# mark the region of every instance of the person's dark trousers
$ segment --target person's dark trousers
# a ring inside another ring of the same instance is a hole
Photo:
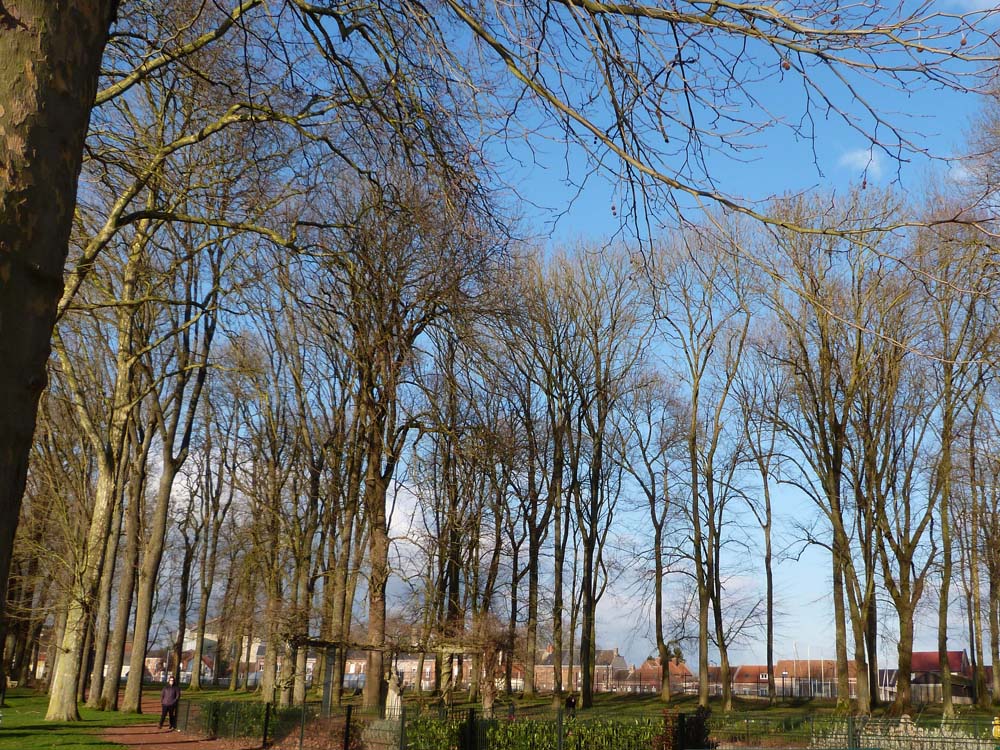
[[[159,728],[163,728],[164,719],[169,718],[169,729],[177,729],[177,703],[169,706],[162,706],[159,724]]]

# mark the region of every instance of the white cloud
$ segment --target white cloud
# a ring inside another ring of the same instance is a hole
[[[953,162],[949,164],[947,171],[947,179],[952,183],[959,185],[966,185],[972,182],[975,177],[969,168],[959,162]]]
[[[857,149],[848,151],[842,154],[838,160],[838,166],[845,168],[873,179],[881,178],[883,171],[881,155],[870,149]]]

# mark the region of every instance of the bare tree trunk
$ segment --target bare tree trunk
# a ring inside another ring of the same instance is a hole
[[[105,563],[100,586],[97,617],[95,624],[95,633],[94,660],[87,706],[91,708],[101,708],[102,693],[110,629],[110,616],[112,587],[117,569],[117,552],[121,535],[123,512],[121,501],[115,503],[113,520],[111,526],[112,531],[107,541],[107,549],[105,553]]]
[[[158,489],[156,506],[146,536],[147,544],[138,573],[138,593],[129,672],[121,708],[123,712],[140,713],[142,681],[152,618],[156,585],[165,542],[170,497],[177,468],[170,454],[169,442],[162,453],[164,459]]]
[[[991,665],[1000,665],[1000,593],[995,575],[991,574],[989,585],[989,611]],[[1000,704],[1000,669],[992,668],[992,699],[993,705]]]
[[[148,428],[139,435],[133,434],[132,443],[134,452],[130,464],[130,474],[126,501],[125,524],[126,550],[122,561],[114,628],[109,649],[107,678],[103,686],[101,707],[107,710],[116,710],[118,705],[121,674],[124,661],[124,650],[129,631],[139,555],[141,509],[146,485],[146,462],[154,431]]]
[[[835,648],[837,671],[837,707],[850,707],[850,692],[847,653],[847,639],[846,616],[844,601],[844,590],[842,566],[835,542],[835,549],[831,556],[833,568],[833,591],[835,626]]]
[[[653,524],[654,534],[653,545],[654,567],[654,633],[661,669],[660,699],[664,703],[669,703],[671,698],[670,673],[669,666],[673,655],[664,634],[663,610],[664,604],[664,571],[662,545],[664,523],[654,520]]]
[[[374,506],[371,510],[370,532],[370,564],[368,642],[373,648],[368,651],[363,703],[366,709],[374,709],[381,706],[385,668],[382,648],[385,644],[386,630],[386,586],[389,574],[388,565],[389,540],[386,526],[384,482],[378,476],[379,466],[369,464],[370,487],[375,490],[373,494]],[[374,458],[380,461],[380,456]]]
[[[538,590],[539,582],[538,557],[539,543],[535,528],[529,529],[529,546],[528,579],[527,618],[525,627],[526,637],[526,644],[524,682],[524,696],[529,697],[535,696],[536,686],[537,633],[538,621]]]
[[[65,630],[68,611],[62,608],[57,614],[52,636],[47,649],[46,668],[46,687],[47,693],[51,696],[53,685],[53,676],[56,672],[58,667],[58,663],[62,656],[60,645],[62,642]]]
[[[246,668],[243,685],[244,691],[249,690],[249,677],[251,668],[252,648],[253,639],[252,636],[252,631],[248,630],[246,634],[247,643],[245,656]]]
[[[951,452],[951,439],[954,432],[954,423],[951,386],[951,364],[943,363],[945,384],[944,411],[942,418],[942,435],[940,464],[938,469],[940,486],[938,502],[942,553],[941,578],[939,593],[937,646],[938,650],[942,695],[942,715],[947,718],[954,717],[950,663],[948,657],[948,622],[950,602],[950,586],[953,573],[952,564],[952,544],[950,498],[952,473]]]
[[[57,306],[63,290],[63,271],[75,205],[84,142],[97,86],[99,68],[110,24],[117,10],[117,0],[74,0],[58,5],[44,0],[21,0],[11,8],[0,7],[0,103],[0,245],[0,478],[0,619],[5,611],[8,579],[39,398],[46,383],[46,366]],[[54,719],[77,720],[76,707],[62,702],[50,711]]]
[[[197,533],[194,538],[190,543],[185,537],[185,547],[181,570],[181,576],[178,600],[178,627],[173,649],[174,653],[174,672],[175,684],[179,685],[184,642],[186,635],[186,626],[190,592],[191,569],[198,540]],[[192,674],[200,671],[201,663],[192,661],[191,668]]]
[[[86,622],[84,639],[80,655],[80,662],[78,668],[77,693],[77,700],[82,702],[85,698],[85,691],[89,675],[88,668],[91,661],[91,654],[94,631],[93,622],[93,617],[89,617]]]
[[[113,469],[106,467],[99,473],[94,510],[82,555],[75,576],[75,581],[69,592],[70,599],[67,610],[65,630],[62,636],[60,650],[61,656],[54,672],[49,705],[45,720],[62,721],[79,721],[77,702],[79,672],[88,622],[101,570],[101,565],[112,514],[112,508],[116,494]]]
[[[218,532],[217,529],[211,540],[207,539],[202,549],[199,586],[200,592],[199,604],[195,635],[195,646],[191,664],[199,666],[192,669],[191,679],[188,688],[191,692],[201,690],[201,665],[204,653],[205,631],[207,620],[207,614],[213,586],[217,557],[216,543]],[[213,673],[213,677],[217,674],[220,662],[217,653]]]

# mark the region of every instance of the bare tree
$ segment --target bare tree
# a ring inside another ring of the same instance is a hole
[[[676,247],[662,249],[651,267],[652,305],[661,321],[662,334],[677,356],[676,370],[685,388],[685,404],[688,421],[685,433],[688,504],[687,521],[691,530],[691,553],[698,600],[699,678],[699,705],[708,706],[708,648],[713,635],[720,655],[724,700],[729,706],[731,685],[727,652],[728,630],[723,617],[721,552],[728,501],[735,496],[732,475],[741,457],[738,434],[728,441],[724,433],[724,424],[749,327],[749,310],[743,297],[739,272],[730,265],[729,236],[716,237],[691,233]]]
[[[636,372],[637,383],[629,391],[629,397],[621,408],[628,427],[619,460],[638,485],[643,497],[653,533],[650,553],[653,564],[651,582],[653,593],[653,634],[661,668],[660,699],[666,703],[670,701],[669,661],[677,658],[679,650],[675,639],[670,637],[665,620],[667,574],[672,562],[683,555],[677,542],[669,538],[670,527],[678,521],[676,493],[678,489],[678,472],[683,469],[684,425],[688,422],[678,394],[663,374],[652,369],[647,372]]]

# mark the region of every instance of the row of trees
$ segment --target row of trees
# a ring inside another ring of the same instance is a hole
[[[122,385],[120,302],[109,317],[70,313],[58,333],[52,385],[45,398],[14,583],[18,608],[15,660],[29,654],[45,623],[56,617],[52,703],[82,695],[87,674],[92,705],[117,706],[116,675],[127,639],[134,643],[123,708],[136,708],[155,600],[177,611],[175,666],[188,622],[195,622],[195,665],[201,662],[206,622],[215,613],[223,623],[223,656],[235,664],[254,634],[267,644],[262,690],[287,702],[305,699],[307,646],[315,640],[338,648],[333,681],[340,686],[348,646],[369,649],[368,675],[382,675],[394,650],[477,653],[472,675],[497,679],[480,655],[502,651],[509,686],[513,659],[523,662],[528,693],[543,640],[552,640],[557,697],[565,659],[580,660],[584,706],[592,700],[597,606],[609,588],[633,576],[652,601],[653,635],[661,659],[675,658],[677,641],[696,643],[700,699],[707,703],[709,652],[718,657],[727,691],[730,647],[765,631],[770,669],[778,597],[772,584],[775,553],[792,540],[829,549],[840,700],[848,697],[848,661],[854,661],[860,710],[875,702],[880,601],[890,600],[898,638],[898,707],[909,705],[909,663],[918,611],[937,604],[944,660],[956,600],[966,608],[980,700],[985,700],[985,638],[996,663],[999,579],[992,533],[998,521],[989,365],[996,353],[990,246],[972,231],[805,238],[793,232],[761,233],[732,221],[678,235],[640,257],[619,247],[502,254],[466,215],[454,221],[445,202],[413,184],[397,204],[341,183],[307,252],[286,254],[216,240],[183,261],[159,246],[142,265],[143,287],[175,284],[133,306],[135,364]],[[833,205],[839,227],[867,226],[870,210],[905,210],[888,194],[860,191],[843,201],[793,200],[778,208],[796,222]],[[96,597],[85,609],[79,574],[103,481],[115,488]],[[814,503],[816,517],[792,527],[771,499],[778,485],[792,486]],[[763,559],[765,587],[751,593],[729,585],[748,559]],[[127,289],[137,264],[123,263],[120,280],[94,271],[84,289]],[[173,538],[180,587],[160,571],[167,537]],[[119,449],[106,471],[96,449],[117,428]],[[438,660],[436,689],[447,689],[449,658]],[[98,324],[106,331],[88,336],[72,323]],[[370,679],[365,700],[378,704],[378,680]],[[220,284],[222,276],[245,280],[237,289]]]
[[[814,500],[823,526],[803,537],[830,549],[840,680],[853,644],[863,710],[871,700],[863,675],[875,669],[876,595],[884,586],[900,616],[901,661],[928,575],[941,582],[939,634],[945,652],[950,581],[962,579],[980,666],[986,631],[996,648],[996,590],[984,531],[991,522],[990,459],[978,430],[990,417],[991,247],[969,222],[943,233],[887,230],[910,219],[891,196],[781,201],[762,213],[715,190],[704,153],[781,121],[732,115],[733,96],[753,105],[759,83],[800,76],[807,116],[815,97],[832,102],[824,69],[834,64],[847,88],[876,58],[893,86],[926,77],[952,89],[977,89],[993,66],[987,12],[956,16],[854,5],[784,14],[749,4],[671,9],[443,3],[440,14],[417,4],[243,3],[224,8],[193,2],[160,7],[80,1],[73,25],[43,8],[0,9],[4,65],[0,66],[0,226],[4,226],[0,321],[20,320],[17,336],[4,327],[0,472],[5,535],[0,542],[1,601],[13,668],[22,670],[46,627],[52,631],[50,719],[76,719],[78,695],[99,706],[135,710],[170,540],[177,558],[177,651],[194,608],[200,644],[210,613],[226,615],[229,646],[239,647],[254,609],[268,644],[264,691],[304,699],[306,646],[315,637],[339,647],[334,683],[350,644],[369,650],[365,703],[377,705],[386,664],[393,585],[408,592],[398,613],[415,644],[495,654],[522,626],[529,687],[541,630],[549,630],[557,659],[581,659],[584,707],[591,701],[597,606],[620,571],[621,522],[642,510],[654,533],[629,542],[650,571],[658,652],[674,654],[667,586],[671,572],[692,579],[701,699],[707,701],[709,648],[728,670],[728,648],[755,619],[727,590],[732,544],[750,544],[731,523],[746,511],[759,519],[767,569],[767,642],[773,642],[771,487],[791,482]],[[622,216],[642,241],[637,251],[583,247],[548,257],[521,242],[487,140],[517,127],[579,145],[590,169],[617,158],[626,196]],[[841,112],[874,146],[899,154],[923,148],[853,93],[861,113]],[[664,233],[651,229],[660,210],[679,208],[682,193],[728,208],[703,228]],[[50,384],[42,397],[30,474],[25,459],[46,358]],[[120,706],[116,686],[130,640],[129,680]],[[479,55],[503,61],[509,80],[475,61]],[[69,235],[71,252],[64,290],[56,284]],[[52,184],[60,200],[41,200],[33,185]],[[41,59],[53,74],[23,77]],[[61,122],[26,117],[32,106]]]

